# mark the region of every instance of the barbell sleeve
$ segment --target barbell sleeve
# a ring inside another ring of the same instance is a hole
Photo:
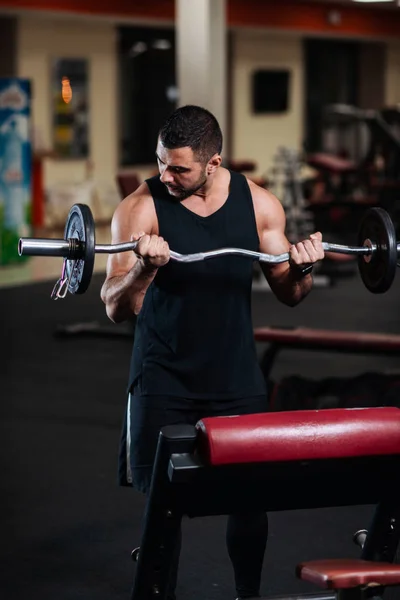
[[[18,248],[19,255],[64,257],[70,259],[76,259],[80,258],[80,250],[82,253],[82,243],[78,240],[72,238],[68,240],[56,239],[48,239],[20,238]],[[184,263],[196,262],[220,256],[232,255],[249,257],[262,262],[273,264],[285,262],[289,260],[289,253],[274,255],[238,248],[223,248],[205,252],[189,254],[180,254],[171,250],[171,259]],[[322,243],[324,251],[328,252],[352,255],[372,255],[376,249],[376,245],[372,244],[367,246],[350,246],[327,243]],[[135,251],[138,241],[117,244],[95,245],[95,253],[104,254],[113,254],[130,251]],[[400,250],[400,243],[397,246],[398,254]]]
[[[18,245],[18,253],[21,257],[22,255],[33,256],[69,257],[71,246],[69,240],[60,239],[20,238]]]

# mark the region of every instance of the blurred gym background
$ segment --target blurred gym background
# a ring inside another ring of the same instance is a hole
[[[92,284],[85,295],[52,302],[50,292],[61,273],[62,259],[17,256],[18,237],[63,237],[65,220],[73,203],[88,203],[95,217],[97,242],[109,242],[111,215],[120,201],[156,170],[155,150],[157,130],[164,119],[176,106],[189,103],[204,105],[217,115],[224,131],[224,164],[277,193],[286,211],[288,236],[293,242],[319,229],[327,242],[356,244],[358,223],[369,206],[383,206],[400,228],[400,8],[397,1],[311,0],[121,0],[0,0],[0,301],[2,356],[0,361],[1,405],[1,531],[0,596],[6,600],[128,599],[134,570],[129,552],[140,543],[143,497],[116,486],[116,467],[134,325],[116,326],[107,321],[99,293],[104,277],[107,255],[97,255]],[[315,272],[315,291],[294,310],[276,302],[255,264],[253,304],[254,326],[283,331],[280,343],[256,342],[273,391],[274,409],[398,404],[400,337],[398,277],[386,295],[369,294],[360,281],[355,258],[329,255]],[[307,588],[294,579],[294,565],[300,560],[358,555],[351,534],[368,525],[369,507],[271,514],[271,533],[262,588],[268,593],[284,593]],[[233,599],[232,576],[224,545],[224,519],[187,521],[178,598]],[[310,333],[307,344],[287,341],[283,332],[303,326]],[[348,333],[333,344],[326,332]]]

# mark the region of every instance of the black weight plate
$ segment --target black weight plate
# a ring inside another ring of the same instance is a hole
[[[364,284],[369,291],[373,293],[384,293],[392,286],[395,277],[397,262],[397,245],[395,228],[389,215],[383,208],[375,207],[368,210],[365,214],[361,222],[358,235],[358,246],[365,246],[368,240],[377,247],[371,256],[358,256],[358,264],[361,277]]]
[[[71,207],[67,220],[64,233],[64,238],[69,239],[74,238],[78,240],[82,243],[82,254],[76,259],[66,260],[66,276],[70,278],[68,290],[71,294],[81,294],[85,293],[89,286],[93,272],[95,257],[95,226],[93,216],[89,206],[82,204],[76,204]]]

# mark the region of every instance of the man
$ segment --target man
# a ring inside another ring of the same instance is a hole
[[[166,425],[178,423],[196,423],[201,417],[265,412],[267,406],[265,382],[257,361],[251,317],[252,260],[246,257],[226,256],[185,264],[170,260],[170,249],[185,254],[230,247],[243,248],[270,254],[290,253],[290,261],[276,265],[261,263],[265,276],[278,299],[291,306],[298,304],[312,288],[311,266],[324,257],[320,233],[292,246],[285,236],[285,215],[278,198],[240,175],[221,166],[222,135],[217,120],[205,109],[195,106],[184,106],[173,113],[159,132],[156,154],[160,176],[151,177],[117,207],[112,223],[112,244],[139,239],[135,253],[110,254],[105,282],[101,294],[109,318],[116,323],[138,314],[132,357],[127,411],[121,445],[120,484],[133,486],[144,493],[148,493],[159,430]],[[236,590],[240,599],[258,596],[269,522],[265,513],[230,515],[227,528],[227,545],[234,571]],[[174,598],[179,551],[178,547],[169,598]]]

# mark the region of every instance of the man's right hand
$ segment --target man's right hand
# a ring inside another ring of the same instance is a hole
[[[142,259],[145,266],[151,268],[156,269],[167,264],[170,259],[170,249],[168,244],[162,237],[155,235],[149,235],[143,232],[132,234],[131,241],[139,241],[134,252],[138,257]]]

